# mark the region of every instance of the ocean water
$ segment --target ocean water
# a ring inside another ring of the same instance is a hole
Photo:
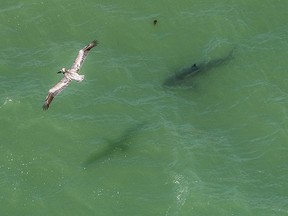
[[[36,1],[2,0],[0,8],[1,23],[0,36],[1,41],[0,76],[0,215],[22,215],[150,215],[182,216],[195,215],[278,215],[288,215],[288,108],[288,63],[287,59],[288,41],[288,1],[284,0],[215,0],[170,0],[142,1],[90,0],[82,1],[66,0]],[[41,108],[48,91],[63,76],[55,73],[61,68],[70,66],[79,50],[96,38],[100,44],[90,52],[81,70],[86,79],[80,83],[74,82],[54,99],[48,111],[44,112]],[[165,80],[196,63],[203,62],[208,64],[232,52],[232,58],[222,64],[188,78],[180,85],[164,86]]]

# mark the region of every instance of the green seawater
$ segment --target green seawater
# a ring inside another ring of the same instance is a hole
[[[0,122],[0,216],[73,215],[126,216],[130,215],[149,216],[231,215],[258,216],[288,215],[288,63],[287,59],[288,41],[288,0],[148,0],[144,1],[114,0],[58,0],[36,1],[2,0],[0,7]],[[86,76],[82,83],[74,82],[54,99],[48,111],[44,112],[41,108],[48,91],[63,76],[56,73],[62,67],[70,67],[79,49],[95,39],[99,40],[99,45],[91,50],[80,73]],[[233,50],[233,57],[223,64],[189,78],[185,84],[174,87],[162,86],[165,79],[197,62],[210,62],[226,55]]]

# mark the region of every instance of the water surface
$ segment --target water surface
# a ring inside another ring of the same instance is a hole
[[[134,2],[126,0],[121,1],[24,1],[2,1],[0,11],[1,21],[0,96],[1,135],[0,146],[0,215],[226,215],[288,215],[287,154],[287,103],[287,68],[288,2],[284,0],[273,1],[239,1],[211,0],[177,1],[166,0]],[[56,97],[47,112],[42,112],[42,105],[48,91],[61,77],[55,73],[62,67],[70,67],[78,50],[94,39],[99,40],[99,45],[91,51],[81,71],[86,77],[81,84],[74,83]],[[213,68],[192,78],[187,85],[174,88],[163,87],[164,80],[181,70],[199,62],[205,62],[224,56],[234,48],[233,59],[223,65]]]

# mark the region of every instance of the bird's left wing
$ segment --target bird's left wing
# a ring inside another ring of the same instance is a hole
[[[48,91],[48,94],[43,105],[43,110],[47,110],[49,108],[50,104],[54,98],[55,97],[68,86],[71,81],[72,80],[70,80],[65,77],[63,78],[53,87]]]

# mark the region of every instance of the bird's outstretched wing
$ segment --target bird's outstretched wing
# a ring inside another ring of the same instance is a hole
[[[70,80],[65,77],[63,78],[53,87],[48,91],[48,94],[43,105],[43,110],[47,110],[49,108],[50,104],[56,95],[60,93],[64,89],[68,86],[71,81],[72,80]]]
[[[80,69],[83,64],[84,61],[87,56],[89,51],[98,44],[97,40],[92,41],[90,44],[87,45],[79,51],[77,56],[71,68],[71,70],[73,70],[78,73]]]

